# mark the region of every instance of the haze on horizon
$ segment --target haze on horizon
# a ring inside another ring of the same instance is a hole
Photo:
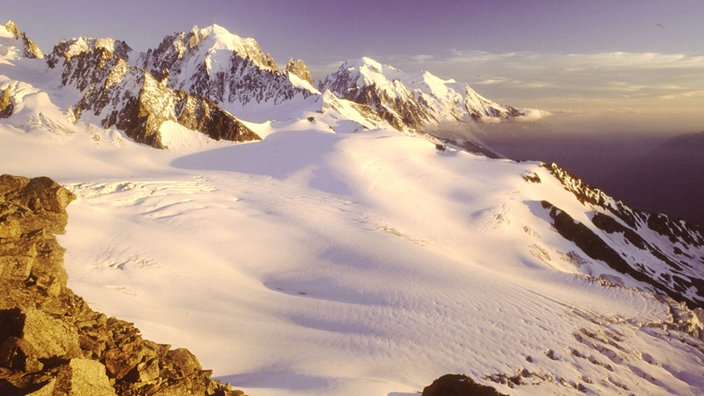
[[[704,130],[704,41],[704,3],[696,0],[659,1],[655,0],[595,1],[447,1],[379,1],[332,2],[321,0],[291,1],[263,1],[221,0],[198,3],[187,0],[142,2],[131,0],[116,2],[80,0],[68,4],[44,0],[28,0],[0,5],[0,19],[11,19],[47,52],[61,39],[79,36],[112,37],[126,41],[137,52],[156,46],[165,35],[215,23],[243,37],[252,37],[282,65],[290,57],[304,59],[317,80],[335,70],[345,59],[368,56],[406,71],[425,69],[440,77],[469,83],[484,96],[513,106],[545,109],[553,114],[538,126],[563,133],[636,134],[677,134]]]

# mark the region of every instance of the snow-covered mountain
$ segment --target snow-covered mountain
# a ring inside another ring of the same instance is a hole
[[[329,89],[340,97],[370,106],[397,129],[413,128],[421,130],[430,123],[491,119],[503,119],[523,116],[524,112],[509,106],[505,106],[489,100],[476,93],[469,85],[461,85],[452,80],[443,80],[427,71],[421,71],[413,73],[405,73],[391,66],[382,64],[368,57],[345,61],[336,72],[326,77],[321,84],[321,89]]]
[[[79,119],[85,110],[91,111],[106,129],[114,125],[136,141],[163,149],[160,128],[165,122],[172,121],[196,131],[202,132],[217,140],[223,139],[235,141],[259,140],[258,136],[208,98],[171,89],[140,68],[130,66],[128,58],[129,48],[126,43],[112,39],[78,38],[59,42],[47,59],[50,68],[58,68],[61,72],[61,84],[78,89],[82,95],[81,99],[70,111],[74,119]]]
[[[21,35],[0,28],[0,163],[3,173],[49,176],[67,186],[78,198],[69,208],[69,224],[61,242],[65,247],[69,286],[98,309],[134,322],[151,340],[191,348],[206,367],[254,395],[340,394],[412,395],[443,373],[462,372],[507,394],[702,394],[704,390],[704,311],[704,230],[695,225],[632,209],[555,165],[490,158],[440,144],[431,136],[397,131],[437,124],[516,116],[520,112],[491,102],[427,73],[406,74],[368,59],[349,63],[321,85],[321,92],[301,87],[310,82],[304,63],[291,60],[283,71],[252,42],[211,27],[169,37],[160,47],[138,58],[149,70],[130,63],[128,45],[117,40],[80,38],[59,43],[46,60],[26,58]],[[217,74],[261,80],[261,101],[251,92],[247,104],[210,96],[215,92],[237,93],[209,78]],[[245,144],[218,139],[244,126],[262,140]],[[263,120],[238,119],[226,109],[253,109],[268,116]],[[227,74],[238,61],[248,72]],[[170,148],[157,151],[136,141]]]
[[[265,54],[254,39],[241,37],[216,24],[205,28],[194,27],[191,31],[171,35],[164,38],[158,47],[140,55],[137,64],[145,69],[172,89],[183,90],[192,94],[207,97],[217,102],[236,103],[243,106],[251,102],[257,103],[266,102],[276,104],[292,99],[297,96],[306,97],[318,92],[313,86],[306,64],[299,60],[290,60],[285,70],[281,71],[269,54]]]

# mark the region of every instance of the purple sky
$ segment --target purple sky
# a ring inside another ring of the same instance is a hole
[[[671,113],[688,122],[685,128],[703,129],[704,120],[699,114],[704,106],[704,1],[698,0],[589,0],[511,0],[453,1],[373,0],[351,1],[295,0],[139,1],[97,1],[73,0],[69,2],[24,0],[1,2],[0,19],[12,19],[47,52],[58,39],[80,36],[112,37],[124,40],[137,51],[156,46],[165,34],[216,23],[241,36],[252,37],[282,65],[290,56],[304,59],[317,79],[334,70],[345,59],[366,55],[405,70],[426,69],[442,77],[467,82],[485,96],[519,106],[538,107],[560,112],[587,109],[618,111],[625,113],[650,114],[654,111]]]

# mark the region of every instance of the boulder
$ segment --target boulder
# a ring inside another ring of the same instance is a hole
[[[492,387],[479,384],[467,376],[458,374],[446,374],[437,379],[430,385],[424,388],[421,396],[507,396],[498,392]]]

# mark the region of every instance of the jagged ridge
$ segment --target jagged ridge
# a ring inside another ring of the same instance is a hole
[[[74,119],[80,118],[83,111],[89,110],[99,118],[104,128],[115,126],[136,141],[158,148],[165,148],[161,141],[160,128],[165,121],[174,121],[186,127],[206,134],[216,140],[248,141],[261,139],[229,113],[223,110],[214,102],[206,98],[172,90],[141,69],[130,66],[128,59],[129,48],[124,42],[111,39],[91,39],[79,38],[58,43],[47,59],[50,69],[59,66],[62,72],[62,86],[70,85],[82,92],[82,98],[72,110]]]
[[[320,89],[329,89],[339,97],[370,106],[394,127],[398,129],[410,128],[420,130],[432,123],[480,120],[487,117],[502,119],[518,117],[525,114],[515,108],[490,101],[478,94],[467,84],[464,88],[464,95],[459,93],[459,85],[453,80],[443,80],[426,71],[411,73],[405,73],[388,65],[384,65],[368,57],[350,60],[342,64],[338,70],[327,77],[320,85]]]
[[[310,75],[304,63],[299,60],[289,64],[285,72],[280,71],[270,54],[264,53],[253,38],[242,38],[217,25],[204,28],[194,27],[190,32],[178,33],[165,37],[158,47],[140,55],[137,64],[153,74],[157,80],[163,82],[172,89],[184,90],[191,94],[207,97],[216,102],[236,103],[242,105],[266,102],[277,104],[291,99],[298,95],[305,97],[314,94],[311,90],[298,87],[291,82],[289,72],[304,80],[310,80]]]

